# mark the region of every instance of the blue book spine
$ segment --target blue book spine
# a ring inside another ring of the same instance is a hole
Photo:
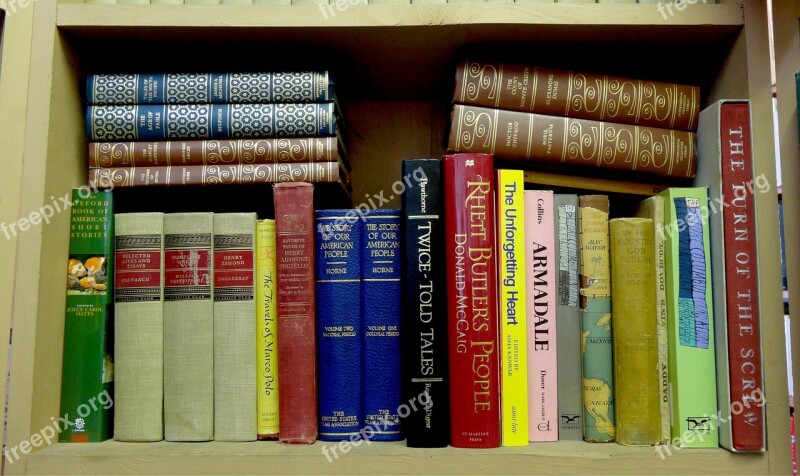
[[[306,103],[334,101],[333,86],[327,71],[306,71],[300,72],[257,73],[221,73],[135,74],[108,74],[88,75],[86,83],[87,103],[91,105],[118,105],[236,103],[246,104],[263,103]]]
[[[316,270],[319,418],[319,439],[326,441],[347,440],[361,431],[364,419],[361,397],[362,379],[361,359],[362,349],[361,266],[362,221],[352,213],[346,217],[348,210],[318,210],[316,214]]]
[[[86,116],[87,137],[91,141],[118,141],[193,139],[238,139],[331,136],[336,135],[336,120],[333,103],[306,104],[295,103],[291,104],[217,104],[88,106]]]
[[[401,340],[400,336],[401,316],[401,297],[402,293],[400,236],[401,211],[396,209],[372,210],[365,218],[363,229],[362,268],[363,344],[362,364],[363,368],[363,401],[365,416],[365,434],[372,433],[372,441],[395,441],[404,439],[399,414],[402,410]]]

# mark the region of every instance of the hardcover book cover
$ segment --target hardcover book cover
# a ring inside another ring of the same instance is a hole
[[[690,132],[540,114],[461,105],[455,105],[452,114],[448,150],[457,152],[490,153],[501,159],[631,171],[667,177],[688,179],[695,176],[697,163],[694,133]]]
[[[531,259],[525,261],[528,331],[528,361],[529,437],[530,441],[557,441],[559,421],[558,410],[557,332],[556,313],[556,287],[554,199],[552,191],[530,191],[524,191],[525,221],[525,255]]]
[[[327,71],[301,71],[303,72],[208,73],[128,74],[100,74],[87,76],[86,85],[87,104],[94,105],[173,104],[240,103],[305,103],[333,101],[333,83]]]
[[[615,440],[615,409],[612,350],[612,326],[608,221],[609,205],[608,197],[601,195],[584,195],[579,197],[580,253],[581,354],[583,383],[583,426],[584,440],[591,442],[610,442]]]
[[[613,344],[616,434],[617,442],[624,445],[653,445],[661,442],[660,384],[659,380],[657,332],[655,253],[653,221],[645,218],[621,218],[609,220],[611,271],[611,282],[613,309]]]
[[[214,439],[214,376],[213,213],[176,213],[164,215],[165,250],[164,329],[164,399],[165,439],[169,441],[209,441]]]
[[[498,262],[498,277],[500,309],[500,358],[501,378],[502,446],[527,446],[529,442],[528,383],[528,327],[526,274],[528,269],[526,230],[525,192],[522,171],[502,169],[497,171],[498,206],[497,243],[500,250]]]
[[[444,156],[444,165],[447,281],[448,303],[448,322],[451,416],[451,445],[455,447],[492,448],[500,446],[499,365],[497,300],[494,205],[494,181],[493,156],[486,154],[457,154]]]
[[[278,365],[277,330],[277,281],[276,228],[274,219],[265,219],[257,221],[256,236],[256,312],[257,320],[256,324],[257,406],[257,430],[259,439],[272,439],[278,437],[279,429]]]
[[[718,422],[714,421],[717,409],[714,326],[711,284],[712,279],[711,266],[710,230],[703,209],[708,210],[708,189],[704,187],[690,188],[671,188],[661,193],[665,201],[666,273],[666,291],[668,311],[669,347],[669,369],[673,444],[677,441],[676,446],[714,448],[719,446],[718,433]]]
[[[453,102],[495,108],[579,118],[691,131],[697,128],[700,105],[700,88],[695,86],[560,70],[527,65],[465,60],[458,65],[456,76],[456,85]],[[637,3],[633,0],[627,0],[628,3]]]
[[[363,222],[348,210],[329,209],[316,211],[316,275],[319,409],[319,439],[327,441],[347,440],[360,432],[364,423],[364,413],[362,405],[362,342],[363,336],[361,290],[362,234]]]
[[[701,111],[700,118],[698,151],[702,159],[696,183],[709,186],[709,227],[711,234],[711,258],[716,334],[717,395],[720,408],[732,409],[730,419],[719,423],[720,445],[732,451],[762,452],[766,450],[765,418],[760,333],[760,310],[755,195],[761,188],[754,173],[750,105],[748,101],[722,100]]]
[[[163,378],[164,350],[163,294],[164,290],[163,262],[164,254],[164,214],[159,212],[144,213],[128,213],[115,215],[115,257],[114,288],[115,303],[114,344],[115,379],[114,398],[114,439],[120,441],[145,442],[162,440],[164,436],[163,427],[163,412],[164,382]]]
[[[59,435],[59,442],[98,442],[112,438],[113,418],[113,362],[113,286],[108,277],[113,275],[114,238],[113,201],[111,191],[90,192],[86,187],[72,190],[72,203],[66,289],[66,304],[60,414],[66,416],[70,423]]]
[[[671,439],[670,432],[669,380],[668,349],[668,313],[666,299],[665,239],[663,231],[664,227],[664,201],[663,197],[656,195],[641,202],[637,208],[636,216],[653,220],[654,230],[656,293],[657,329],[658,365],[660,395],[661,430],[661,443],[666,443]]]
[[[361,300],[364,311],[363,322],[363,352],[362,356],[363,398],[365,425],[373,428],[374,434],[371,439],[377,441],[396,441],[404,438],[399,415],[400,406],[406,403],[402,401],[402,385],[400,349],[401,301],[402,296],[400,235],[401,211],[396,209],[373,209],[366,215],[362,230],[362,289]]]
[[[403,248],[405,277],[404,282],[402,329],[402,358],[404,385],[403,402],[418,400],[425,407],[409,413],[402,421],[408,447],[447,447],[450,436],[450,400],[448,383],[447,324],[443,201],[442,192],[442,161],[437,159],[403,161],[402,176],[420,177],[413,189],[408,190],[402,195],[403,211],[402,231],[404,238]]]
[[[556,333],[557,349],[559,440],[583,440],[582,424],[582,387],[580,351],[581,326],[579,300],[579,246],[578,195],[554,194],[555,212],[555,256],[557,285],[556,300]]]
[[[253,337],[256,333],[255,282],[255,243],[256,213],[220,213],[214,215],[214,432],[216,441],[252,441],[257,439],[256,386],[256,343]]]
[[[288,444],[311,444],[317,439],[318,429],[315,305],[315,266],[313,185],[306,183],[273,184],[273,193],[277,234],[278,318],[279,400],[280,442]]]

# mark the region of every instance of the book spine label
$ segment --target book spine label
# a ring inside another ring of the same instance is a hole
[[[747,189],[754,181],[752,146],[750,128],[750,107],[748,103],[721,104],[720,112],[722,199],[733,206],[722,207],[724,230],[724,248],[726,295],[726,312],[719,314],[727,317],[730,382],[730,408],[735,410],[740,404],[743,411],[731,412],[731,429],[733,448],[740,451],[761,451],[765,450],[763,394],[763,390],[760,336],[760,314],[758,264],[754,194]]]
[[[654,232],[652,220],[644,218],[626,218],[609,220],[611,269],[612,273],[613,330],[616,436],[617,442],[626,445],[654,445],[661,441],[661,425],[657,333]]]
[[[448,311],[451,418],[451,445],[457,447],[478,447],[491,448],[500,446],[499,369],[496,263],[494,244],[495,238],[493,157],[487,154],[456,154],[445,156],[444,163]]]
[[[591,442],[609,442],[615,440],[615,410],[612,350],[610,279],[608,220],[609,203],[607,196],[580,196],[579,201],[580,245],[580,293],[581,317],[581,348],[583,383],[583,431],[585,440]]]
[[[556,298],[557,292],[554,241],[555,237],[554,210],[554,199],[552,191],[524,191],[525,232],[525,256],[531,258],[525,262],[525,275],[527,296],[528,342],[528,366],[529,424],[531,441],[558,441],[557,350]]]
[[[485,63],[466,60],[457,69],[454,102],[510,110],[605,121],[681,130],[692,130],[696,129],[700,105],[700,87],[587,73],[581,73],[529,66],[499,63]]]
[[[578,202],[577,195],[558,195],[554,196],[555,210],[555,254],[557,285],[556,303],[558,387],[559,440],[581,440],[583,436],[581,419],[582,409],[582,390],[580,351],[580,341],[581,327],[579,301],[579,263]]]
[[[402,384],[400,351],[401,299],[402,291],[401,276],[400,227],[401,211],[396,209],[375,209],[366,216],[363,228],[362,247],[362,306],[364,310],[363,329],[363,349],[362,364],[364,384],[363,394],[365,425],[373,429],[375,435],[370,439],[378,441],[395,441],[404,439],[399,417],[402,395],[401,388]]]
[[[661,194],[665,199],[665,214],[666,262],[666,272],[669,339],[669,369],[673,442],[684,447],[715,447],[719,446],[717,423],[711,418],[717,412],[717,403],[713,311],[711,287],[709,226],[701,211],[708,208],[707,187],[692,188],[671,188]]]
[[[179,213],[165,215],[164,222],[165,243],[164,336],[164,394],[165,438],[169,441],[208,441],[214,439],[214,348],[213,261],[213,213]]]
[[[423,408],[410,412],[403,422],[408,447],[447,447],[450,438],[447,354],[447,318],[445,284],[444,242],[444,226],[442,212],[442,160],[408,160],[403,163],[403,176],[421,177],[412,189],[407,190],[402,196],[403,207],[404,261],[405,278],[404,283],[402,334],[403,342],[403,372],[405,384],[404,402],[417,400]]]
[[[319,373],[319,439],[327,441],[347,440],[361,432],[364,420],[361,397],[362,393],[362,317],[361,294],[361,252],[363,222],[347,210],[334,209],[316,211],[316,270],[318,363]]]
[[[256,333],[255,306],[255,258],[254,254],[256,218],[255,213],[222,213],[214,215],[214,417],[215,441],[252,441],[257,439],[256,386],[256,344],[253,337]]]
[[[115,377],[114,400],[114,439],[121,441],[159,441],[163,439],[163,235],[163,213],[131,213],[115,215],[115,259],[114,286],[115,308],[114,369]]]
[[[106,188],[152,186],[209,185],[294,182],[342,182],[339,165],[335,162],[324,162],[322,163],[296,163],[249,165],[215,165],[207,166],[201,165],[183,166],[179,165],[158,167],[143,167],[103,168],[89,170],[89,182],[91,187]]]
[[[280,430],[279,435],[281,443],[296,444],[311,444],[316,440],[318,429],[315,326],[315,285],[313,185],[304,183],[273,184],[273,195],[275,211],[277,236],[278,308],[279,412]]]
[[[536,114],[460,105],[455,105],[453,111],[448,148],[452,151],[495,154],[499,158],[633,171],[674,178],[691,178],[695,176],[697,164],[694,132],[689,132]]]
[[[61,415],[65,415],[70,422],[59,435],[59,442],[97,442],[106,440],[112,437],[113,373],[112,355],[113,287],[108,277],[113,275],[114,237],[113,202],[111,192],[97,192],[88,194],[81,188],[72,191],[72,201],[67,279],[61,395]],[[92,402],[97,408],[89,407]]]
[[[527,255],[525,251],[526,241],[526,226],[523,172],[518,170],[499,170],[497,177],[498,198],[497,203],[498,210],[497,243],[502,252],[498,256],[500,315],[500,344],[502,435],[502,446],[527,446],[529,441],[528,408],[528,339],[526,285]]]
[[[272,73],[247,73],[199,74],[195,73],[161,74],[101,74],[88,76],[86,89],[87,103],[91,105],[177,104],[234,103],[246,104],[251,103],[283,103],[324,102],[333,100],[333,84],[325,70],[304,72]]]
[[[279,431],[277,322],[277,280],[276,257],[276,234],[275,219],[258,220],[256,235],[256,281],[255,285],[257,325],[256,331],[257,399],[257,430],[259,439],[277,438]]]
[[[212,104],[88,106],[86,116],[87,136],[90,141],[124,141],[190,139],[194,140],[209,139],[236,139],[335,136],[337,131],[333,103],[299,104]]]
[[[95,142],[89,144],[89,168],[98,168],[151,167],[200,165],[207,166],[277,164],[282,163],[293,163],[336,162],[340,159],[337,139],[333,137],[308,137],[310,138],[215,140],[135,142]]]

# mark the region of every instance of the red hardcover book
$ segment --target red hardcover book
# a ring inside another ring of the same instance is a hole
[[[493,156],[488,154],[457,154],[444,156],[446,242],[450,389],[451,411],[451,445],[455,447],[476,448],[500,447],[499,376],[498,321],[496,302],[496,277]]]
[[[313,185],[306,183],[282,183],[273,185],[277,240],[277,271],[278,293],[277,301],[278,317],[278,338],[279,432],[280,442],[290,444],[312,444],[318,435],[315,334],[315,294]]]
[[[698,136],[700,140],[698,145],[701,161],[698,172],[698,185],[709,186],[709,206],[708,215],[711,239],[711,262],[714,288],[718,403],[722,413],[719,423],[720,445],[732,451],[760,452],[765,450],[764,397],[760,337],[760,311],[757,243],[755,225],[756,215],[754,195],[770,185],[754,175],[751,130],[750,103],[743,100],[722,100],[711,105],[700,113]]]

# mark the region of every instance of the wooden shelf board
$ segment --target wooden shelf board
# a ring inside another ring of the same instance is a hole
[[[323,444],[329,448],[337,443],[319,442],[309,446],[281,445],[275,442],[226,443],[219,442],[195,443],[160,442],[156,443],[126,443],[109,441],[96,444],[57,444],[30,455],[26,468],[30,474],[60,473],[111,474],[142,472],[151,473],[155,467],[159,473],[178,474],[218,473],[239,474],[273,473],[288,474],[347,474],[374,473],[377,468],[392,468],[392,474],[425,474],[431,471],[430,463],[435,458],[437,474],[506,474],[559,473],[672,474],[682,473],[697,474],[767,473],[769,459],[764,455],[732,454],[724,450],[672,449],[672,455],[662,459],[652,447],[627,447],[616,444],[593,444],[572,441],[532,444],[526,447],[507,447],[488,450],[475,450],[454,448],[432,449],[407,448],[404,442],[363,444],[329,461],[322,452]]]

